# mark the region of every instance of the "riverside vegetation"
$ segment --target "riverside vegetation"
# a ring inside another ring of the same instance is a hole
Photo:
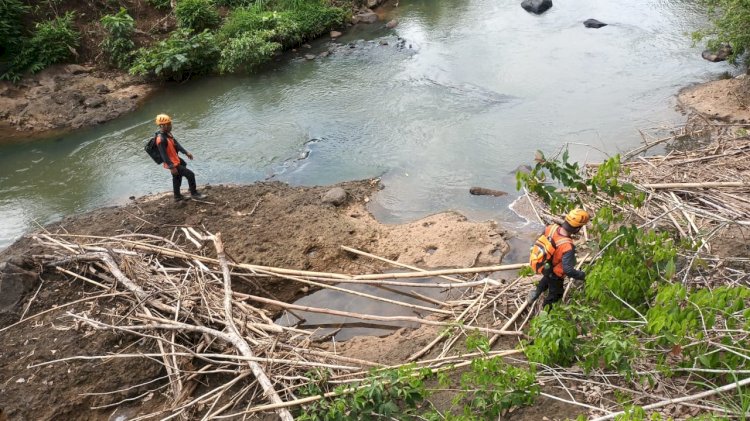
[[[667,420],[673,418],[634,404],[627,387],[651,389],[665,378],[678,378],[688,373],[695,378],[686,380],[706,390],[705,395],[714,395],[718,384],[727,384],[728,393],[717,399],[713,407],[702,406],[702,413],[678,419],[707,420],[746,419],[750,406],[749,380],[742,375],[750,370],[750,289],[745,285],[721,285],[698,287],[690,280],[709,267],[705,261],[684,256],[696,256],[699,246],[693,242],[677,239],[667,230],[646,229],[647,224],[634,225],[628,216],[645,204],[647,192],[636,184],[622,181],[627,172],[618,154],[600,164],[592,176],[586,177],[578,164],[569,162],[567,151],[558,159],[548,160],[539,152],[535,169],[528,174],[518,173],[518,189],[524,188],[543,200],[554,215],[579,206],[596,209],[586,248],[593,257],[584,288],[574,290],[567,302],[542,311],[530,321],[529,339],[520,347],[528,360],[510,365],[500,357],[474,359],[457,379],[448,375],[452,367],[435,370],[406,366],[395,370],[375,372],[365,381],[331,390],[325,387],[322,372],[313,372],[304,394],[330,396],[307,407],[300,415],[305,420],[363,419],[372,414],[401,419],[456,420],[463,421],[493,419],[513,408],[533,404],[540,393],[539,370],[566,375],[566,367],[576,366],[583,370],[583,376],[597,374],[607,377],[623,410],[596,420],[613,419],[623,421]],[[455,390],[452,408],[439,410],[429,403],[430,395],[441,390]],[[484,335],[470,334],[466,341],[468,351],[490,352],[490,344]],[[528,267],[521,270],[521,275],[532,275]],[[577,420],[589,419],[581,414]]]
[[[268,61],[282,49],[294,47],[331,29],[342,27],[350,16],[353,3],[334,4],[326,0],[217,1],[207,0],[180,0],[172,10],[169,2],[150,0],[138,7],[159,9],[169,19],[172,12],[177,26],[165,36],[157,33],[146,34],[161,40],[142,42],[139,49],[136,43],[136,21],[125,8],[116,9],[100,18],[100,24],[106,34],[99,46],[106,62],[121,70],[162,80],[182,80],[198,75],[217,72],[226,73],[247,70]],[[18,81],[24,74],[37,72],[53,64],[67,62],[76,58],[82,35],[76,23],[76,10],[61,11],[64,5],[63,0],[48,0],[31,7],[19,0],[3,0],[0,4],[0,79]],[[33,26],[24,25],[29,21],[34,21]]]

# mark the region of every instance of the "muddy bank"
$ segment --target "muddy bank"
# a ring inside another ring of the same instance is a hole
[[[688,112],[695,112],[707,118],[725,122],[742,123],[750,123],[750,78],[746,75],[741,75],[735,78],[717,80],[685,88],[680,91],[677,98],[679,107]]]
[[[347,253],[339,247],[345,245],[401,262],[426,268],[496,264],[507,250],[502,231],[492,222],[475,223],[455,213],[442,213],[405,225],[383,225],[374,220],[365,207],[370,198],[379,189],[378,180],[345,182],[338,186],[346,190],[346,200],[339,205],[324,203],[323,198],[332,187],[297,188],[276,182],[242,186],[205,186],[206,202],[174,203],[168,194],[134,200],[126,206],[106,208],[65,219],[46,228],[52,232],[108,236],[133,233],[160,235],[180,244],[189,244],[179,228],[190,225],[223,234],[229,256],[237,261],[288,268],[335,272],[364,273],[384,270],[386,264]],[[148,387],[104,395],[90,395],[86,393],[117,390],[125,384],[140,384],[160,376],[159,365],[152,362],[115,359],[104,362],[74,362],[44,366],[33,366],[50,360],[75,355],[102,355],[113,352],[144,352],[154,344],[135,342],[123,333],[81,329],[65,313],[83,313],[105,318],[110,306],[119,306],[115,297],[63,306],[99,292],[95,287],[63,274],[44,272],[38,278],[24,277],[23,294],[0,311],[0,349],[0,407],[14,419],[108,419],[114,409],[105,407],[122,399],[144,393]],[[32,239],[27,237],[0,253],[0,262],[12,261],[16,270],[40,272],[27,257],[42,252]],[[262,288],[281,300],[291,301],[308,292],[305,286],[292,281],[268,280]],[[164,399],[158,394],[146,394],[132,404],[122,405],[132,414],[148,412]],[[60,307],[24,323],[13,326],[25,311],[28,316]],[[8,276],[0,278],[0,295],[4,295],[11,284]],[[371,348],[371,358],[377,361],[380,348]]]
[[[92,67],[76,65],[57,65],[24,79],[16,85],[5,81],[0,83],[0,141],[66,132],[72,130],[103,123],[135,110],[150,94],[156,91],[157,85],[148,83],[141,78],[131,76],[124,73],[97,70]]]

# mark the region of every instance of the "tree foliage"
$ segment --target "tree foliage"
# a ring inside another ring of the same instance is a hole
[[[135,45],[132,39],[135,29],[135,23],[132,17],[128,14],[126,9],[121,8],[119,12],[113,15],[105,15],[101,20],[102,25],[108,33],[101,46],[108,55],[110,64],[125,70],[132,60],[132,56]]]
[[[750,48],[750,3],[745,0],[700,0],[707,7],[708,15],[711,25],[704,29],[693,33],[693,40],[698,41],[707,41],[708,48],[715,51],[719,49],[723,43],[731,45],[733,52],[727,59],[733,64]],[[745,56],[745,62],[750,64],[750,57]]]

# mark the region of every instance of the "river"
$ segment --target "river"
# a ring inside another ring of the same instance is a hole
[[[301,185],[329,184],[344,180],[381,177],[385,188],[371,202],[370,209],[379,220],[389,223],[408,221],[442,210],[455,209],[474,219],[496,219],[515,229],[524,223],[507,208],[514,195],[501,198],[469,196],[468,188],[475,185],[514,192],[513,168],[531,162],[536,148],[552,154],[567,143],[575,160],[592,160],[639,145],[639,128],[657,134],[682,123],[685,117],[675,110],[675,95],[681,87],[714,79],[724,72],[738,72],[729,65],[705,62],[700,56],[700,48],[691,44],[689,33],[704,24],[705,16],[697,1],[647,0],[639,2],[559,1],[541,17],[524,12],[518,0],[402,0],[384,11],[386,21],[396,17],[400,24],[392,31],[379,24],[354,26],[339,41],[344,45],[328,57],[307,61],[301,55],[328,50],[330,39],[320,40],[251,75],[204,79],[170,87],[154,97],[137,112],[103,125],[56,138],[0,144],[0,250],[28,230],[70,214],[128,201],[128,197],[170,190],[170,175],[152,162],[142,150],[143,141],[154,132],[153,116],[162,112],[173,116],[175,136],[197,157],[190,164],[200,183],[250,183],[268,178]],[[581,22],[591,17],[611,24],[601,29],[585,29]]]

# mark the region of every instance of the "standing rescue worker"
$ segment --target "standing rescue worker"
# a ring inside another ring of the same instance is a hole
[[[567,214],[562,225],[553,224],[546,227],[544,235],[552,240],[555,249],[552,259],[552,266],[550,270],[544,270],[542,278],[535,290],[531,291],[528,296],[528,302],[533,303],[545,290],[549,290],[544,303],[545,307],[559,301],[564,293],[564,278],[568,276],[581,281],[585,280],[585,272],[575,268],[576,264],[575,247],[571,236],[577,234],[589,221],[589,215],[584,209],[574,209]]]
[[[179,202],[185,198],[180,191],[183,177],[187,178],[191,197],[197,199],[206,197],[197,191],[195,177],[194,173],[186,167],[187,163],[178,156],[179,152],[183,153],[191,160],[193,160],[193,155],[182,147],[173,136],[171,132],[172,128],[172,120],[167,114],[158,114],[155,120],[160,130],[155,133],[156,139],[156,143],[162,159],[164,168],[169,169],[172,175],[174,200]]]

